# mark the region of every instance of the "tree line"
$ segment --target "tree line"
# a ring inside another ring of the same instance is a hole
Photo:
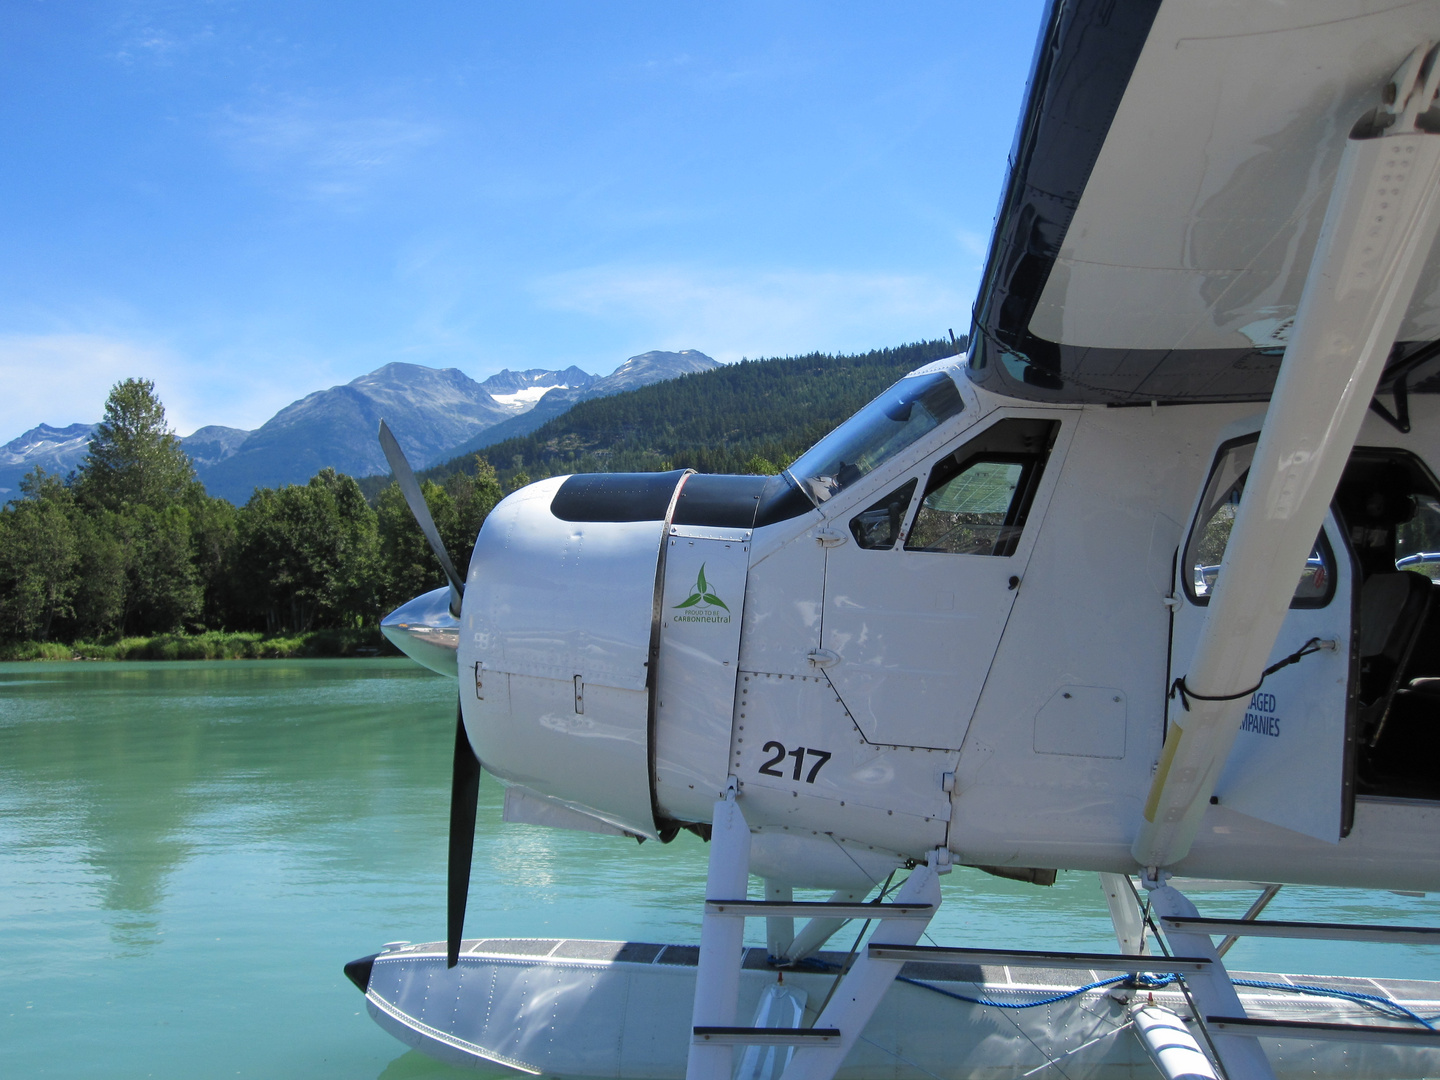
[[[62,478],[37,469],[21,482],[21,496],[0,509],[0,636],[15,640],[93,641],[182,631],[253,630],[274,634],[375,625],[381,613],[441,582],[435,562],[396,485],[380,488],[372,506],[355,479],[325,468],[305,484],[257,490],[243,507],[208,496],[167,421],[151,381],[131,378],[114,386],[86,457],[71,476]],[[421,487],[450,552],[465,566],[481,523],[503,494],[494,470],[477,458],[469,471],[458,471],[442,485],[427,480]]]

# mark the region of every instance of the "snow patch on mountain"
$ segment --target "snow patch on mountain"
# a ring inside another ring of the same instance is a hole
[[[568,384],[563,384],[529,386],[511,393],[499,394],[491,393],[494,400],[518,415],[528,411],[543,397],[553,389],[569,389]]]
[[[0,447],[0,502],[19,495],[19,481],[36,467],[63,477],[76,468],[85,456],[96,425],[79,423],[58,428],[42,423]]]

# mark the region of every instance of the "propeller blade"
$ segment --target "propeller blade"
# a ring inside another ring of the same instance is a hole
[[[447,945],[447,967],[454,967],[458,961],[473,853],[481,763],[474,753],[465,730],[462,713],[457,700],[457,720],[453,764],[448,864]]]
[[[411,512],[444,570],[451,588],[451,611],[458,619],[464,590],[464,583],[448,555],[414,474],[404,454],[385,421],[381,420],[379,430],[379,440],[384,454]]]

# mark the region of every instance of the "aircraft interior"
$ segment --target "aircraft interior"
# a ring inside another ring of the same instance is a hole
[[[1435,800],[1440,798],[1440,606],[1436,596],[1440,574],[1440,488],[1423,462],[1405,451],[1356,448],[1347,466],[1335,499],[1361,578],[1358,602],[1358,680],[1352,680],[1355,786],[1359,794]]]

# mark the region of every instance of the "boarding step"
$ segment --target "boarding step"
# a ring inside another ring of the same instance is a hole
[[[1161,915],[1159,921],[1165,931],[1196,932],[1212,935],[1245,936],[1407,944],[1440,944],[1440,928],[1355,924],[1254,920],[1168,916]]]
[[[694,1042],[698,1045],[739,1046],[816,1046],[839,1045],[842,1036],[837,1028],[702,1027],[698,1026],[693,1029]]]
[[[879,945],[868,945],[868,954],[872,959],[1005,966],[1108,971],[1135,973],[1192,973],[1214,970],[1216,966],[1208,958],[1190,957],[1142,956],[1122,954],[988,949],[952,947]]]
[[[1240,1017],[1206,1016],[1206,1028],[1212,1032],[1289,1039],[1366,1042],[1423,1047],[1440,1047],[1440,1031],[1420,1028],[1410,1028]]]
[[[739,917],[804,917],[927,920],[933,915],[934,906],[927,904],[889,903],[836,903],[821,901],[707,900],[705,904],[705,914]]]

